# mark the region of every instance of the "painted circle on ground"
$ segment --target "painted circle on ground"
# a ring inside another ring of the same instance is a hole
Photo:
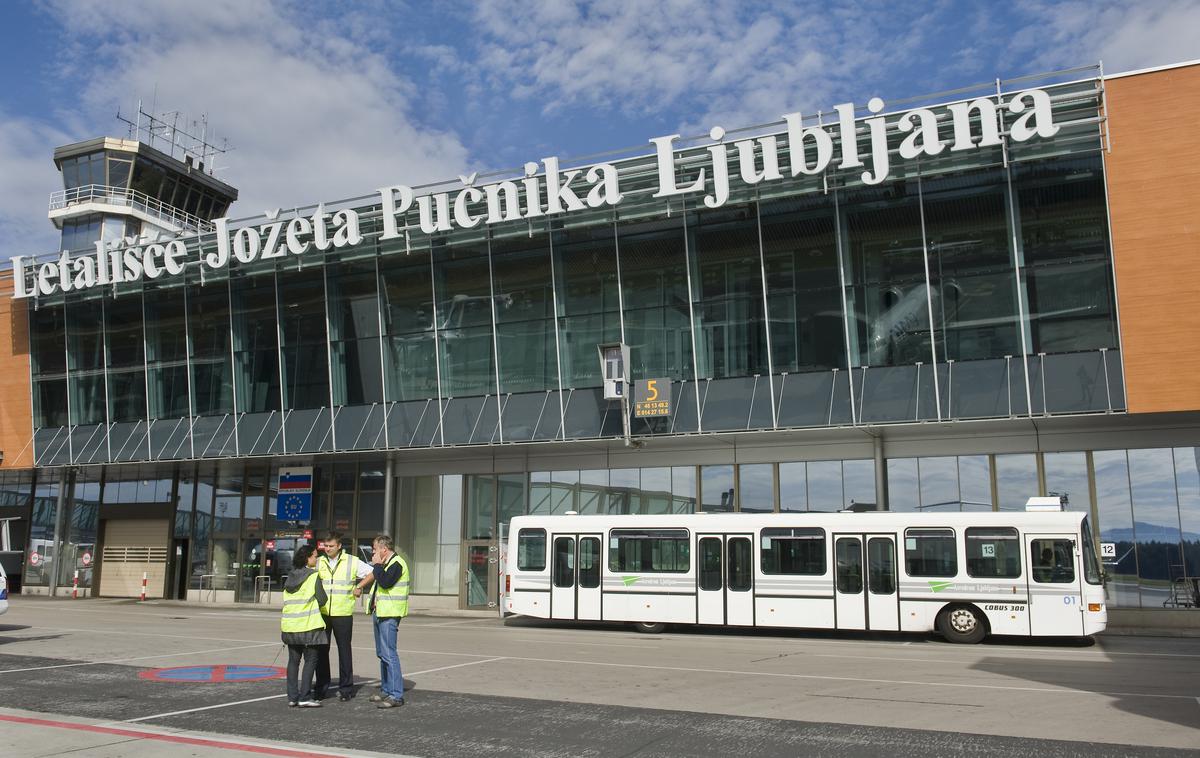
[[[177,683],[209,683],[258,681],[283,678],[287,675],[284,667],[248,665],[202,665],[151,669],[138,673],[140,679]]]

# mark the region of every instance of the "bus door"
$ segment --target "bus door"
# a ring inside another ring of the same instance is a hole
[[[1076,535],[1064,534],[1046,535],[1028,533],[1025,537],[1028,567],[1030,635],[1083,635],[1083,610],[1080,580],[1078,540]]]
[[[754,572],[752,535],[700,534],[697,538],[697,624],[754,626],[753,578]]]
[[[601,620],[601,535],[556,534],[553,538],[552,547],[551,618],[577,620]]]
[[[867,604],[868,628],[874,630],[899,631],[899,609],[896,538],[894,535],[868,535],[866,536],[867,580]]]
[[[838,629],[882,630],[899,631],[899,610],[896,547],[894,534],[834,534],[834,564],[836,625]]]

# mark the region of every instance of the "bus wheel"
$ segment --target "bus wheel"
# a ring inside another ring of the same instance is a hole
[[[968,605],[954,605],[945,609],[939,616],[937,622],[938,629],[949,642],[970,644],[977,643],[983,640],[987,633],[986,622],[983,615],[976,607]]]
[[[661,633],[665,630],[666,626],[664,623],[656,623],[638,622],[634,624],[636,631],[648,634],[657,634]]]

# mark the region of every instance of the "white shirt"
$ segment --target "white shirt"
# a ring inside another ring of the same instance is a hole
[[[343,549],[339,555],[336,562],[330,560],[327,556],[323,556],[323,559],[330,568],[332,573],[336,574],[337,570],[342,560],[348,559],[354,562],[354,578],[359,581],[374,572],[371,565],[351,555]]]

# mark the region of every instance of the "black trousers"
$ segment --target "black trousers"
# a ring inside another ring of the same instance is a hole
[[[309,699],[312,694],[312,687],[314,671],[320,651],[323,650],[327,660],[328,652],[327,646],[288,645],[287,688],[288,700],[293,703]],[[303,674],[300,673],[300,665],[303,659]]]
[[[338,656],[338,688],[342,694],[349,695],[353,693],[353,657],[352,644],[353,616],[323,616],[326,626],[326,638],[336,641]],[[319,646],[314,692],[317,697],[325,697],[331,683],[330,655],[332,645]]]

